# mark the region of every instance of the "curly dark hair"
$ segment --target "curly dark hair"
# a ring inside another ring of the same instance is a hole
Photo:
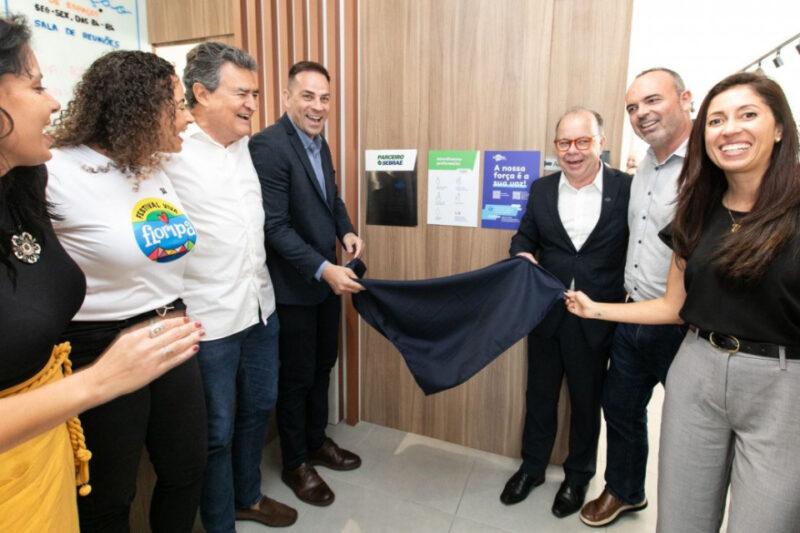
[[[165,60],[151,53],[139,51],[112,51],[97,59],[85,72],[75,89],[73,98],[57,122],[54,134],[56,147],[75,146],[83,144],[97,146],[113,161],[115,167],[138,182],[146,178],[161,161],[163,156],[159,152],[161,145],[161,123],[164,112],[171,119],[167,122],[172,125],[176,115],[176,104],[174,98],[174,85],[177,79],[173,66]]]

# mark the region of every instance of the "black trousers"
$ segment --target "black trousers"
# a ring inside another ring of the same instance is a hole
[[[331,370],[337,360],[340,311],[341,302],[339,296],[331,295],[320,304],[311,306],[276,304],[281,327],[279,339],[280,363],[277,407],[276,412],[284,469],[295,469],[307,460],[308,452],[318,449],[324,443],[328,412],[328,391]]]
[[[550,458],[557,430],[557,407],[563,376],[566,375],[571,406],[569,440],[569,453],[564,463],[565,480],[572,484],[585,484],[595,475],[597,448],[600,427],[600,404],[602,387],[607,366],[611,336],[598,347],[592,347],[586,340],[580,325],[581,319],[567,313],[555,335],[544,339],[532,333],[528,338],[528,380],[526,398],[526,413],[522,444],[523,470],[535,476],[543,475]]]
[[[143,388],[80,414],[88,448],[92,453],[90,472],[91,494],[85,497],[78,496],[80,529],[84,533],[100,532],[105,533],[129,532],[130,506],[135,496],[138,467],[143,448],[146,444],[157,478],[150,509],[150,525],[154,533],[191,533],[199,504],[207,451],[206,411],[200,372],[196,358],[192,358]],[[92,363],[111,343],[119,332],[138,320],[116,322],[72,322],[63,338],[72,344],[71,358],[76,368]]]

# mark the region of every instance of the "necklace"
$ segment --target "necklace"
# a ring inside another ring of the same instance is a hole
[[[741,224],[738,223],[734,217],[730,209],[726,208],[727,213],[728,213],[732,223],[730,228],[730,232],[733,233],[737,232],[741,227]]]
[[[37,262],[41,256],[42,248],[35,238],[31,233],[22,230],[22,225],[16,213],[12,209],[12,216],[15,222],[17,232],[11,236],[12,251],[15,257],[20,261],[27,264],[33,264]]]

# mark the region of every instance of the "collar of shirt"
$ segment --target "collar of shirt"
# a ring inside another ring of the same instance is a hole
[[[244,136],[226,147],[211,137],[208,133],[195,123],[190,123],[183,135],[186,138],[193,138],[211,145],[219,149],[233,153],[235,153],[241,150],[243,146],[246,148],[249,141],[249,136]]]
[[[599,169],[593,181],[585,187],[594,186],[598,191],[602,193],[603,187],[603,182],[602,175],[603,177],[604,164],[601,162],[599,166]],[[563,189],[566,186],[571,190],[576,192],[581,189],[577,189],[570,184],[562,170],[559,182],[559,190]]]
[[[88,165],[91,166],[101,167],[109,164],[113,164],[113,161],[107,156],[84,144],[73,147],[74,153],[79,155],[79,157],[83,158]],[[61,150],[67,151],[65,148]]]
[[[673,153],[668,156],[661,162],[658,161],[654,151],[652,147],[648,147],[647,154],[654,163],[654,166],[657,168],[667,163],[671,158],[676,157],[680,157],[681,159],[685,159],[689,139],[687,138],[679,145]]]
[[[317,135],[312,138],[310,137],[302,130],[289,118],[289,119],[296,131],[301,140],[302,143],[306,150],[313,153],[317,153],[321,150],[322,141],[321,136]]]

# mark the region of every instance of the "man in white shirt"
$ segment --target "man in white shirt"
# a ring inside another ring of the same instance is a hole
[[[623,274],[628,231],[626,218],[631,180],[629,175],[605,165],[600,160],[605,141],[602,131],[602,118],[595,112],[582,107],[567,112],[557,123],[555,145],[561,172],[541,178],[532,184],[527,208],[517,232],[511,241],[510,254],[524,257],[539,264],[560,279],[563,284],[597,295],[597,301],[620,301],[624,299]],[[587,485],[595,473],[597,444],[600,427],[600,396],[614,323],[581,319],[565,312],[564,302],[558,302],[528,338],[528,379],[521,468],[507,482],[500,498],[504,504],[515,504],[525,499],[532,488],[543,483],[557,428],[557,405],[563,377],[568,381],[571,407],[569,453],[564,465],[565,478],[555,497],[551,512],[560,518],[578,511],[583,503]]]
[[[630,233],[625,270],[625,288],[630,300],[650,300],[664,296],[672,252],[657,235],[673,218],[679,178],[692,125],[690,116],[692,97],[678,74],[668,69],[656,68],[639,73],[628,90],[625,101],[631,124],[636,134],[651,145],[638,167],[632,185],[628,216]],[[665,381],[669,367],[686,333],[685,325],[659,325],[619,324],[615,332],[602,402],[607,428],[606,486],[598,498],[587,503],[581,511],[580,518],[585,524],[597,527],[610,524],[623,514],[646,508],[645,481],[648,451],[647,408],[654,386]]]
[[[266,265],[263,206],[260,186],[248,149],[251,117],[255,111],[258,92],[255,61],[245,51],[220,43],[206,42],[189,51],[184,76],[187,103],[197,122],[186,132],[182,150],[164,167],[197,230],[197,245],[186,268],[183,298],[189,315],[208,325],[198,356],[203,378],[208,414],[208,460],[201,503],[201,517],[207,533],[234,533],[236,520],[251,520],[275,527],[292,525],[298,512],[261,494],[260,462],[270,415],[277,397],[279,326],[272,283]]]

